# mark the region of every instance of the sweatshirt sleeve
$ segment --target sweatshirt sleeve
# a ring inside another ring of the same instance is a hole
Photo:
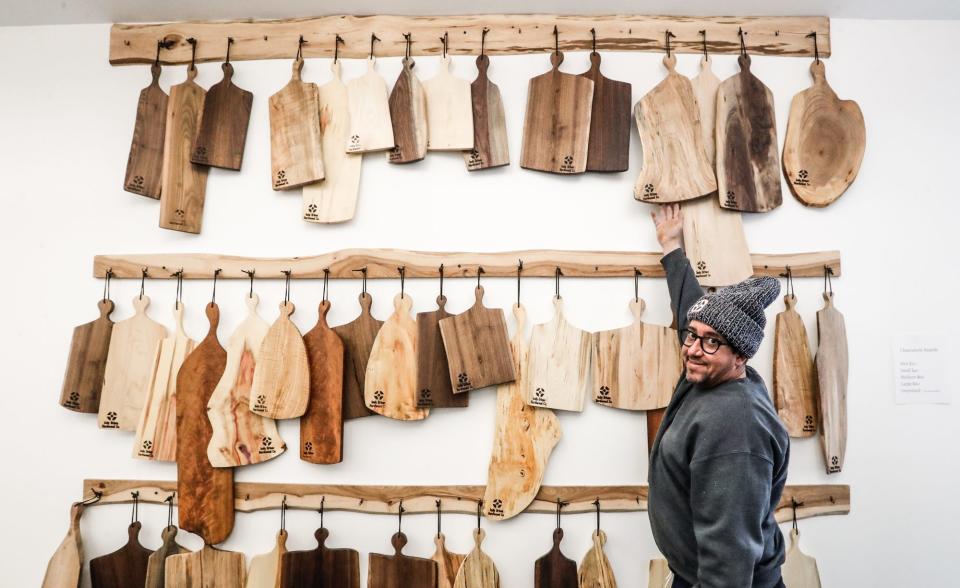
[[[668,288],[671,300],[671,307],[676,321],[679,339],[682,344],[684,338],[683,334],[688,324],[686,316],[687,311],[698,299],[704,295],[704,291],[699,284],[689,261],[681,248],[677,248],[661,258],[661,263],[666,272]]]

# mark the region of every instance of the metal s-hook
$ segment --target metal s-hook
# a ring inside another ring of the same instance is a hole
[[[408,32],[403,34],[405,41],[405,60],[409,60],[411,56],[412,33]]]
[[[168,528],[173,526],[173,501],[176,494],[175,490],[172,494],[163,500],[168,503],[168,522],[167,526]]]
[[[142,300],[144,295],[145,287],[145,280],[148,274],[146,267],[141,267],[141,282],[139,296],[138,298]]]
[[[370,60],[372,60],[374,56],[374,44],[380,40],[375,33],[371,34],[370,48],[370,52],[368,58]]]
[[[817,33],[818,32],[814,31],[805,36],[808,38],[813,38],[814,45],[815,63],[820,65],[820,60],[817,39]]]
[[[131,516],[131,525],[138,521],[139,491],[130,492],[133,499],[133,504]]]
[[[669,59],[671,56],[671,52],[670,39],[676,36],[668,29],[665,33],[665,41],[666,55]]]
[[[230,63],[230,54],[231,46],[234,42],[234,39],[232,37],[228,37],[227,40],[227,47],[225,60],[224,64],[227,65],[231,64]]]
[[[339,45],[345,42],[343,39],[338,33],[335,37],[335,44],[334,59],[333,63],[337,63],[338,61]]]
[[[295,59],[295,61],[302,61],[302,46],[307,42],[303,35],[299,35],[298,43],[298,47]]]
[[[560,278],[563,274],[561,269],[558,265],[555,269],[555,299],[561,299],[560,292]]]
[[[481,36],[481,50],[480,55],[482,56],[484,55],[485,47],[485,40],[486,36],[490,30],[489,28],[485,27],[482,29]]]
[[[738,34],[740,43],[741,54],[742,58],[747,56],[746,48],[744,39],[745,33],[741,26],[738,30]]]
[[[329,276],[330,272],[329,268],[324,268],[323,271],[324,275],[323,282],[323,286],[322,301],[328,301],[328,290]]]
[[[210,304],[212,307],[215,303],[216,291],[217,280],[219,275],[222,271],[221,267],[214,270],[213,281],[212,295]]]
[[[559,54],[559,35],[557,26],[555,25],[553,30],[553,34],[555,38],[555,54]]]
[[[444,35],[440,39],[442,43],[442,58],[445,59],[447,58],[448,46],[448,32],[445,31]]]
[[[249,293],[248,297],[252,299],[253,297],[253,284],[255,273],[255,268],[252,270],[240,270],[244,273],[248,275],[250,281],[249,288]]]
[[[704,60],[710,60],[707,51],[707,47],[706,30],[700,30],[699,33],[702,37],[702,50]]]
[[[405,270],[406,270],[405,266],[399,266],[397,269],[399,273],[400,277],[401,289],[401,299],[403,299],[405,295]]]
[[[197,45],[197,40],[192,37],[185,39],[192,46],[191,55],[191,61],[190,65],[189,70],[196,70],[195,62]]]
[[[517,273],[517,307],[520,308],[520,299],[521,279],[521,275],[523,268],[523,263],[522,259],[518,260]]]
[[[596,48],[596,32],[595,28],[591,28],[590,31],[592,38],[592,52],[593,54],[597,53]]]
[[[283,304],[285,307],[290,301],[290,284],[291,280],[292,268],[287,270],[281,270],[281,273],[285,275],[285,292]]]
[[[107,268],[105,275],[104,289],[103,296],[102,300],[105,301],[109,300],[110,294],[110,282],[112,278],[113,274],[112,268]]]

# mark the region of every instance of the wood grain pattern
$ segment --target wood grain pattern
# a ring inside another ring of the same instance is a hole
[[[225,370],[228,355],[216,338],[220,315],[218,306],[212,302],[204,308],[210,325],[207,335],[185,360],[177,376],[177,489],[179,527],[202,537],[207,545],[221,543],[229,536],[234,524],[234,501],[233,470],[229,468],[214,468],[209,462],[207,449],[213,433],[206,409],[213,393]],[[210,554],[190,554],[168,557],[167,577],[169,586],[170,563],[173,559],[191,557],[189,568],[202,565],[202,559]],[[187,586],[190,584],[172,584],[172,586]]]
[[[209,89],[204,101],[199,131],[196,137],[191,154],[191,163],[239,171],[241,167],[253,98],[252,93],[236,86],[232,81],[234,70],[230,63],[225,63],[221,66],[223,73],[223,79]]]
[[[464,560],[467,556],[463,554],[452,553],[447,550],[445,544],[445,537],[442,533],[438,533],[434,539],[436,548],[431,558],[437,564],[438,576],[438,582],[436,588],[453,588]]]
[[[468,81],[455,77],[451,70],[451,61],[449,57],[440,59],[435,76],[425,81],[423,87],[426,104],[427,126],[428,133],[427,148],[432,151],[460,151],[474,149],[474,137],[471,86]]]
[[[165,588],[165,579],[166,561],[168,557],[188,552],[188,550],[176,543],[177,527],[172,525],[163,529],[161,535],[162,543],[160,547],[149,556],[148,561],[145,583],[145,588]]]
[[[478,76],[471,84],[471,96],[474,137],[472,150],[463,152],[468,171],[475,171],[508,165],[509,161],[508,141],[504,108],[499,87],[489,80],[487,73],[490,61],[487,55],[479,55],[476,61]]]
[[[563,530],[557,527],[553,534],[553,546],[550,551],[535,562],[534,581],[535,588],[577,588],[578,584],[577,567],[575,562],[563,555],[560,546],[563,536]]]
[[[384,322],[376,319],[371,314],[372,296],[364,291],[359,298],[361,311],[357,318],[349,323],[335,327],[334,332],[340,337],[344,344],[343,397],[343,420],[364,417],[375,413],[366,407],[364,394],[366,371],[370,354],[374,341]]]
[[[717,156],[716,168],[719,200],[722,207],[747,212],[766,212],[782,205],[777,136],[773,94],[750,70],[750,56],[743,55],[737,59],[742,70],[721,83],[718,90],[716,126]]]
[[[183,328],[184,305],[177,301],[174,310],[174,335],[162,339],[157,346],[156,355],[142,411],[139,418],[132,450],[132,457],[151,460],[172,462],[176,460],[176,378],[183,361],[197,343],[188,337]]]
[[[403,533],[398,532],[390,539],[395,551],[393,555],[372,553],[369,555],[368,570],[368,588],[434,588],[438,581],[438,572],[436,562],[429,559],[408,556],[401,553],[408,540]]]
[[[300,421],[300,459],[319,464],[332,464],[341,462],[343,455],[343,396],[344,344],[338,335],[328,326],[326,317],[331,305],[327,299],[319,305],[317,324],[303,338],[308,358],[310,395],[307,409]]]
[[[123,190],[155,199],[159,199],[161,194],[165,129],[169,96],[160,88],[159,81],[161,70],[159,64],[155,63],[150,67],[152,82],[140,92],[132,140],[127,162]]]
[[[795,529],[790,530],[791,546],[786,555],[786,559],[781,568],[782,576],[784,584],[793,588],[821,588],[821,584],[816,560],[801,551],[799,543],[799,532]]]
[[[325,546],[325,541],[329,535],[328,529],[322,528],[314,532],[319,546],[314,550],[286,552],[282,558],[282,567],[281,588],[360,588],[360,576],[359,553],[352,549],[331,549]]]
[[[320,123],[321,139],[325,177],[324,181],[303,186],[303,219],[310,222],[329,223],[342,222],[352,219],[355,213],[359,185],[362,155],[347,153],[343,147],[349,140],[350,129],[347,86],[340,80],[340,63],[332,63],[331,68],[333,75],[329,82],[319,87]]]
[[[554,296],[554,317],[546,323],[535,325],[531,336],[528,369],[529,380],[526,390],[526,403],[533,406],[580,412],[587,394],[591,375],[592,339],[590,334],[572,326],[564,317],[562,299]]]
[[[409,294],[398,294],[394,299],[394,312],[378,332],[372,346],[367,365],[364,386],[365,405],[374,412],[390,418],[402,420],[421,420],[429,416],[429,408],[418,408],[417,393],[417,329],[415,321],[410,315],[413,302]]]
[[[201,231],[208,167],[193,164],[190,159],[195,137],[199,131],[206,91],[194,82],[197,72],[196,67],[188,67],[186,81],[171,87],[166,116],[163,155],[161,204],[159,227],[168,229],[197,234]]]
[[[675,71],[676,56],[664,56],[663,63],[667,70],[667,76],[643,97],[633,108],[642,145],[643,165],[634,187],[634,198],[641,201],[660,203],[679,202],[704,196],[718,190],[713,168],[704,150],[699,111],[690,80]]]
[[[350,131],[344,149],[349,153],[360,153],[390,150],[395,144],[390,116],[389,99],[386,81],[375,71],[375,58],[371,57],[367,61],[367,70],[365,74],[347,82],[347,88]]]
[[[296,59],[293,64],[291,80],[282,88],[268,99],[271,146],[271,170],[272,186],[274,190],[286,190],[322,180],[325,176],[321,137],[319,92],[316,84],[303,82],[301,76],[304,60]]]
[[[515,381],[499,385],[497,391],[497,407],[493,447],[483,499],[486,508],[485,515],[492,519],[506,519],[514,517],[528,507],[538,493],[552,450],[560,440],[561,432],[559,420],[551,409],[528,406],[524,400],[528,378],[527,365],[529,351],[525,342],[524,327],[526,320],[526,310],[520,305],[513,305],[513,312],[516,322],[515,331],[510,343],[517,377]]]
[[[211,465],[218,468],[240,466],[260,463],[277,457],[286,450],[286,444],[280,435],[275,421],[249,410],[249,401],[257,367],[261,359],[261,347],[270,327],[257,313],[259,296],[251,293],[245,297],[248,314],[228,340],[225,369],[206,405],[206,413],[211,426],[211,434],[207,448],[207,457]]]
[[[553,70],[530,79],[528,89],[520,164],[522,168],[563,174],[582,173],[586,171],[594,87],[591,79],[560,72],[559,67],[563,60],[563,53],[552,53],[550,58]]]
[[[851,100],[840,100],[826,80],[824,62],[816,61],[809,68],[814,81],[811,87],[795,95],[791,103],[783,154],[783,170],[788,185],[795,197],[803,204],[816,207],[825,207],[841,196],[854,181],[859,171],[865,149],[866,134],[863,116],[858,104]]]
[[[79,588],[81,573],[84,559],[82,540],[79,523],[85,506],[79,502],[71,505],[70,516],[70,524],[67,533],[48,562],[41,588]]]
[[[600,73],[601,55],[595,51],[590,53],[591,68],[580,76],[594,81],[594,89],[590,127],[587,166],[585,170],[599,172],[623,172],[629,168],[629,149],[631,108],[630,104],[632,95],[631,84],[607,78]]]
[[[647,424],[648,458],[651,451],[661,424],[665,415],[666,408],[659,409],[649,410],[645,412]]]
[[[243,553],[220,550],[206,544],[200,551],[172,556],[167,559],[166,576],[166,588],[237,588],[244,585],[246,576],[245,557]]]
[[[143,408],[156,356],[157,346],[166,335],[166,328],[153,320],[145,313],[150,303],[150,298],[144,295],[133,298],[134,316],[115,324],[111,334],[98,413],[99,428],[134,431]]]
[[[90,561],[90,576],[92,588],[128,588],[132,586],[141,586],[145,584],[148,562],[152,551],[142,546],[139,542],[140,522],[136,521],[128,526],[128,541],[123,547],[109,554],[95,558]]]
[[[452,315],[445,310],[446,296],[440,295],[437,299],[438,310],[416,313],[417,335],[417,408],[429,408],[466,407],[469,403],[469,393],[454,394],[451,384],[449,366],[440,328],[439,321]]]
[[[481,544],[485,537],[485,532],[481,529],[473,530],[475,544],[474,548],[466,557],[456,576],[454,588],[500,588],[500,583],[499,573],[492,559],[482,551]]]
[[[470,309],[458,315],[441,319],[439,325],[448,362],[451,385],[455,394],[513,381],[517,378],[508,338],[505,319],[502,309],[488,309],[483,304],[484,289],[479,285],[475,290],[475,303]]]
[[[298,418],[305,413],[310,396],[309,381],[309,369],[306,350],[302,335],[290,318],[296,308],[293,303],[286,301],[280,304],[280,313],[278,318],[270,328],[262,342],[258,359],[258,368],[255,372],[249,399],[249,407],[252,412],[274,419]]]
[[[387,153],[387,161],[395,164],[415,162],[423,159],[426,155],[428,130],[427,125],[426,104],[423,86],[412,70],[415,64],[413,58],[403,58],[401,71],[390,94],[389,101],[390,115],[395,146]]]
[[[844,317],[833,305],[833,293],[824,293],[824,307],[817,312],[818,340],[818,348],[816,360],[820,398],[820,439],[827,474],[840,473],[844,466],[847,435],[848,348]]]
[[[784,297],[786,309],[777,315],[774,345],[773,394],[778,414],[791,437],[809,437],[817,432],[817,407],[819,394],[816,367],[810,352],[806,331],[802,318],[796,310],[796,296],[788,295]]]
[[[601,530],[596,530],[592,535],[592,546],[585,555],[578,571],[578,588],[617,588],[617,583],[612,568],[603,548],[607,540],[606,534]]]
[[[114,324],[110,319],[110,315],[114,308],[113,302],[107,298],[98,302],[99,317],[93,321],[75,327],[73,333],[59,402],[61,406],[74,411],[84,413],[98,413],[110,340]]]
[[[256,556],[252,558],[246,580],[245,588],[281,588],[282,565],[281,564],[283,555],[287,552],[286,546],[287,534],[286,530],[281,530],[277,536],[275,546],[270,552]]]
[[[664,559],[654,559],[649,561],[648,588],[670,588],[673,581],[673,575],[669,568],[668,562]]]

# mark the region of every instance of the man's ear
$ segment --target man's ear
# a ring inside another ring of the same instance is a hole
[[[749,358],[739,353],[735,353],[735,362],[738,369],[744,366],[747,362]]]

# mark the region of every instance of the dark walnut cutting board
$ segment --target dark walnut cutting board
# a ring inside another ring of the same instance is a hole
[[[562,528],[556,528],[553,534],[553,545],[550,551],[535,562],[534,577],[534,588],[578,588],[577,563],[563,555],[560,546],[563,536]]]
[[[208,90],[203,106],[201,121],[191,154],[191,161],[197,164],[239,171],[241,167],[253,98],[252,93],[236,86],[232,81],[234,70],[231,63],[222,64],[223,79]]]
[[[128,528],[128,541],[124,546],[110,554],[94,558],[90,563],[90,575],[92,588],[128,588],[132,586],[141,586],[145,585],[149,557],[153,552],[140,544],[139,537],[141,522],[132,522]]]
[[[814,435],[817,429],[817,414],[818,388],[816,368],[809,348],[806,329],[801,316],[796,310],[796,297],[788,294],[784,298],[785,310],[777,314],[774,347],[773,391],[774,403],[780,418],[791,437],[808,437]]]
[[[630,83],[608,79],[600,73],[601,57],[598,52],[590,52],[591,68],[580,76],[593,80],[594,88],[590,123],[588,152],[586,170],[597,172],[623,172],[629,168],[629,152],[632,87]]]
[[[303,82],[301,76],[304,60],[296,59],[293,64],[291,80],[282,88],[268,99],[271,146],[271,174],[273,190],[282,190],[295,188],[324,179],[325,175],[321,139],[320,110],[317,84]]]
[[[199,128],[206,91],[194,82],[198,71],[194,65],[187,69],[187,78],[185,82],[171,87],[166,116],[163,155],[161,204],[159,227],[168,229],[192,233],[201,232],[208,167],[191,163],[190,154]]]
[[[109,317],[114,308],[113,302],[107,298],[97,302],[100,315],[96,320],[74,328],[60,399],[61,406],[82,413],[98,413],[100,399],[112,331],[114,324]]]
[[[453,391],[457,394],[516,380],[517,376],[511,352],[503,310],[483,307],[483,288],[479,285],[475,290],[475,304],[464,313],[442,319],[439,323],[449,367],[449,374]]]
[[[437,564],[433,560],[405,555],[401,552],[407,542],[407,538],[401,531],[393,535],[391,542],[395,550],[394,555],[389,555],[373,553],[369,554],[368,573],[368,588],[436,588],[438,581],[438,573]]]
[[[471,84],[471,95],[474,136],[474,145],[472,150],[463,152],[468,171],[473,171],[509,165],[508,141],[503,103],[498,86],[489,80],[487,73],[489,66],[489,57],[482,55],[476,59],[477,77]]]
[[[161,195],[165,128],[169,96],[159,87],[161,68],[157,62],[151,66],[152,82],[142,90],[139,97],[132,141],[128,158],[124,182],[124,190],[158,200]]]
[[[408,163],[421,160],[425,157],[427,149],[427,128],[426,105],[423,87],[413,70],[415,63],[411,57],[405,57],[402,61],[402,68],[389,97],[390,117],[395,145],[387,154],[387,160],[391,163]]]
[[[360,576],[359,553],[352,549],[332,549],[325,546],[325,542],[329,535],[329,531],[323,527],[314,532],[318,545],[314,550],[288,552],[283,555],[280,588],[360,588]]]
[[[371,315],[372,296],[364,291],[359,298],[361,309],[360,315],[349,323],[335,327],[334,332],[340,337],[344,344],[343,399],[343,416],[344,420],[369,416],[375,413],[366,407],[364,393],[366,369],[373,343],[383,323]]]
[[[310,395],[307,410],[300,420],[300,459],[319,464],[334,464],[342,461],[343,447],[343,420],[342,416],[343,394],[344,344],[338,335],[328,326],[326,317],[331,306],[330,301],[324,300],[319,307],[317,324],[303,336],[308,358]]]
[[[452,316],[445,310],[446,296],[440,295],[437,299],[437,310],[418,313],[416,317],[417,333],[417,408],[467,407],[469,402],[469,393],[454,394],[451,385],[448,362],[439,325],[440,320]]]

